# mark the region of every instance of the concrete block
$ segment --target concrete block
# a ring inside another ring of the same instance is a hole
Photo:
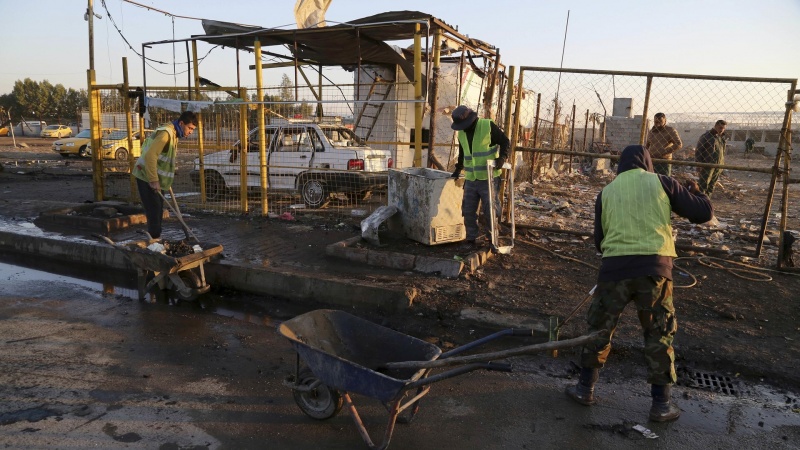
[[[421,256],[417,256],[415,262],[414,270],[421,273],[438,274],[443,277],[450,278],[457,278],[463,269],[464,265],[461,261],[451,260],[440,258]]]

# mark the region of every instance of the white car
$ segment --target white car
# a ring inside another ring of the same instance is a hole
[[[268,185],[270,190],[299,192],[307,206],[317,208],[324,206],[332,193],[343,193],[353,200],[365,199],[371,191],[387,185],[389,168],[394,167],[390,150],[372,149],[364,144],[352,131],[344,126],[312,123],[286,123],[265,127],[267,150]],[[205,155],[203,160],[207,199],[212,200],[221,199],[227,189],[239,188],[241,184],[240,144],[238,140],[233,149]],[[246,180],[248,188],[257,191],[260,187],[260,165],[258,147],[258,128],[250,131],[248,139],[247,170]],[[197,158],[190,176],[195,185],[199,187],[200,175],[200,162]]]

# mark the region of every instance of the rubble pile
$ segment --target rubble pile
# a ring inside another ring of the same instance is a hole
[[[750,182],[748,176],[730,177],[723,175],[712,200],[715,210],[715,217],[708,223],[697,225],[675,215],[672,223],[677,244],[698,252],[711,251],[733,255],[753,255],[759,238],[764,206],[768,189],[758,182]],[[612,180],[614,175],[604,172],[599,174],[563,173],[548,171],[540,179],[521,183],[515,187],[515,217],[517,225],[526,225],[544,229],[563,230],[571,234],[592,233],[593,229],[595,199],[600,190]],[[767,221],[767,228],[762,247],[762,256],[768,262],[776,261],[779,238],[780,213],[771,212]],[[679,170],[675,178],[688,179],[689,175]],[[773,211],[778,207],[778,201],[773,201]],[[565,241],[575,240],[571,237]],[[789,217],[793,217],[791,210]]]

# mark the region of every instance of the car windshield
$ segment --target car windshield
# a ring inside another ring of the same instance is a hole
[[[345,127],[326,127],[321,129],[326,137],[330,140],[333,145],[346,145],[349,140],[356,144],[360,145],[364,145],[363,141],[351,130]]]
[[[115,131],[103,139],[108,140],[117,140],[126,139],[127,137],[127,132],[125,131]]]
[[[91,131],[88,129],[86,129],[81,131],[74,137],[79,138],[91,138]]]
[[[59,129],[59,126],[55,125],[50,125],[45,128],[45,130],[55,130]]]

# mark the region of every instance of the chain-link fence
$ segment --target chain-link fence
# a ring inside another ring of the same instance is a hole
[[[791,123],[783,123],[791,116],[786,107],[796,88],[796,80],[699,76],[523,67],[518,80],[518,91],[525,97],[516,110],[516,150],[523,154],[518,179],[536,180],[545,175],[549,180],[562,174],[593,175],[604,173],[613,176],[613,160],[627,145],[644,144],[653,154],[657,168],[681,180],[694,179],[701,164],[694,162],[698,139],[721,119],[727,122],[725,133],[725,158],[717,166],[730,174],[734,171],[766,174],[760,204],[745,209],[735,202],[716,201],[721,195],[719,189],[714,199],[717,217],[734,224],[745,234],[760,228],[759,240],[768,227],[774,230],[789,213],[774,210],[775,184],[780,182],[788,164],[791,145],[798,143],[798,136],[791,137]],[[595,193],[587,196],[586,202],[594,202]],[[573,205],[581,199],[569,198]],[[782,154],[785,165],[778,165]],[[582,208],[591,211],[591,203]],[[755,251],[760,253],[760,239]],[[741,242],[753,241],[744,237]]]

